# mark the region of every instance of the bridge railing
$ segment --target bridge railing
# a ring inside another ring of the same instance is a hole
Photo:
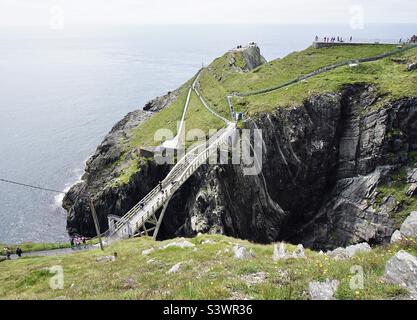
[[[209,153],[207,151],[218,147],[218,143],[221,139],[219,138],[230,129],[230,124],[228,128],[220,130],[209,139],[205,147],[202,144],[195,147],[183,157],[171,171],[162,183],[164,186],[168,186],[172,181],[177,180],[175,184],[166,190],[161,198],[162,200],[172,195],[185,181],[208,157],[204,156]],[[150,192],[125,215],[117,222],[116,222],[114,235],[116,234],[127,224],[131,224],[132,220],[139,220],[143,218],[145,222],[163,205],[158,201],[148,208],[148,203],[160,194],[160,188],[158,185]],[[189,174],[184,180],[184,173]],[[194,165],[199,162],[198,166]],[[203,147],[204,149],[200,151]]]
[[[205,163],[211,154],[210,151],[216,151],[219,145],[225,142],[230,136],[233,132],[229,126],[225,131],[221,132],[221,134],[216,136],[213,141],[209,144],[209,146],[190,162],[186,169],[182,171],[181,175],[176,177],[177,183],[166,191],[151,207],[131,217],[125,224],[129,224],[129,230],[138,229],[144,225],[151,217],[157,210],[161,208],[166,200],[179,189],[184,182],[204,163]]]

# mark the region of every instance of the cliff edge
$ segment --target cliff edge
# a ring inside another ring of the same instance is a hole
[[[235,109],[246,116],[240,128],[262,128],[264,142],[263,149],[262,172],[256,176],[245,176],[241,165],[204,165],[183,185],[170,202],[161,228],[160,237],[164,239],[179,236],[192,236],[198,233],[218,233],[264,243],[282,240],[303,244],[311,248],[328,249],[362,242],[385,243],[410,212],[417,209],[416,191],[417,175],[417,100],[416,93],[417,73],[406,68],[408,64],[417,61],[417,48],[404,53],[356,66],[345,66],[267,94],[234,97]],[[169,171],[169,166],[158,166],[153,159],[143,158],[138,150],[140,146],[156,144],[153,140],[154,131],[162,126],[175,130],[177,119],[181,118],[182,106],[191,80],[178,89],[148,103],[143,110],[130,113],[112,129],[87,164],[82,182],[72,187],[65,197],[63,205],[68,212],[68,232],[94,236],[95,232],[85,193],[92,195],[102,230],[107,230],[107,215],[123,215],[163,179]],[[253,45],[246,48],[238,48],[217,59],[200,73],[199,86],[202,95],[219,114],[230,116],[226,95],[235,92],[247,92],[287,82],[293,78],[341,61],[380,54],[394,49],[388,45],[318,49],[310,48],[267,63],[261,56],[259,48]],[[188,119],[194,125],[218,128],[219,124],[196,105],[190,107]]]

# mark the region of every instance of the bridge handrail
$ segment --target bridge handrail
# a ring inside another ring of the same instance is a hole
[[[195,156],[188,164],[182,172],[182,174],[178,177],[175,175],[172,177],[165,179],[164,182],[167,183],[171,182],[174,177],[181,182],[182,177],[187,173],[189,168],[193,168],[194,164],[202,159],[202,156],[206,155],[208,151],[215,147],[217,148],[219,140],[223,138],[223,134],[226,133],[229,128],[220,130],[208,140],[208,146],[203,150],[197,154],[191,154]],[[160,192],[159,185],[146,195],[146,196],[125,215],[116,223],[115,233],[118,231],[141,211],[140,205],[141,203],[146,204],[148,200],[152,198]],[[138,217],[154,214],[153,213],[153,209],[149,210],[143,210],[143,214]],[[176,190],[179,188],[179,184],[170,189],[170,193],[172,194],[172,190]],[[199,145],[199,146],[194,147],[192,153],[198,150],[203,146]],[[183,156],[182,160],[184,165],[183,159],[187,158]]]
[[[217,140],[215,141],[206,148],[201,152],[199,154],[187,167],[178,178],[180,182],[186,175],[190,175],[200,166],[193,166],[200,161],[204,161],[207,160],[208,156],[208,151],[216,147],[217,148],[219,144],[224,140],[222,139],[228,138],[228,136],[222,136],[228,131],[223,131],[222,134],[216,137]],[[150,218],[150,216],[155,212],[152,207],[151,210],[144,210],[143,213],[138,216],[138,220],[142,220],[145,221]],[[179,189],[180,185],[175,186],[169,190],[171,195],[172,194],[177,190]],[[130,222],[130,218],[127,222],[128,223]],[[133,215],[132,219],[135,218]],[[191,168],[191,169],[190,173],[189,169]]]
[[[141,204],[146,205],[147,202],[160,192],[159,185],[152,190],[138,203],[127,213],[118,221],[117,220],[116,224],[115,233],[133,217],[139,213]],[[211,148],[210,146],[213,142],[216,139],[224,133],[226,129],[221,129],[209,139],[208,143],[209,147],[206,148],[200,152],[196,154],[195,152],[202,148],[202,144],[195,147],[182,158],[177,165],[185,165],[188,160],[190,161],[189,163],[183,171],[187,171],[190,166],[195,163],[195,159],[198,159],[199,156],[204,153]],[[172,175],[174,168],[167,177],[162,183],[166,185],[171,182],[175,178],[177,178],[176,174],[181,170],[174,171],[175,175]],[[177,166],[178,170],[179,166]]]

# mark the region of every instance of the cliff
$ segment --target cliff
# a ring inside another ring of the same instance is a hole
[[[405,62],[417,61],[417,49],[398,54],[402,62],[389,58],[352,68],[344,67],[268,94],[235,98],[236,109],[246,114],[242,127],[262,129],[264,142],[262,163],[263,169],[258,176],[245,176],[241,165],[204,165],[181,187],[169,204],[159,237],[193,236],[199,233],[218,233],[264,243],[282,240],[303,244],[312,248],[328,249],[360,242],[385,243],[411,210],[417,208],[415,186],[416,180],[417,124],[416,71],[408,71]],[[91,216],[85,197],[86,192],[92,195],[103,231],[107,229],[107,214],[123,215],[155,186],[169,172],[169,166],[159,166],[151,159],[143,159],[138,152],[139,145],[150,144],[156,127],[176,128],[173,119],[179,119],[188,82],[177,90],[148,103],[145,109],[153,111],[134,111],[115,126],[88,162],[82,182],[71,189],[63,201],[68,213],[68,233],[95,234]],[[344,59],[360,58],[383,53],[393,48],[381,45],[365,47],[309,49],[266,64],[257,47],[231,51],[203,70],[199,82],[200,89],[205,98],[220,114],[228,116],[227,93],[251,91],[285,82],[292,78]],[[201,118],[202,112],[189,115]]]

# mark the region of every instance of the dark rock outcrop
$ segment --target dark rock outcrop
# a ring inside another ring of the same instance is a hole
[[[377,186],[387,180],[392,171],[407,165],[407,153],[417,150],[417,98],[405,98],[378,108],[374,107],[377,96],[375,87],[364,84],[346,86],[337,94],[324,94],[311,97],[302,104],[287,108],[277,108],[274,112],[262,114],[257,118],[246,122],[248,128],[258,128],[263,130],[263,171],[257,176],[245,176],[240,165],[203,166],[181,187],[169,204],[160,233],[161,237],[191,236],[200,232],[219,233],[265,243],[280,240],[293,241],[314,248],[328,249],[362,242],[377,243],[388,241],[395,229],[390,214],[397,209],[395,201],[388,198],[376,207]],[[95,202],[103,229],[107,228],[106,215],[111,214],[122,215],[138,201],[161,180],[170,168],[159,168],[151,161],[139,164],[140,169],[126,185],[115,187],[111,185],[111,172],[106,171],[104,164],[117,156],[119,151],[112,143],[115,133],[122,135],[130,120],[116,126],[88,163],[83,183],[72,188],[65,199],[64,206],[69,210],[68,231],[94,234],[93,226],[85,200],[78,198],[82,189],[94,190]]]

